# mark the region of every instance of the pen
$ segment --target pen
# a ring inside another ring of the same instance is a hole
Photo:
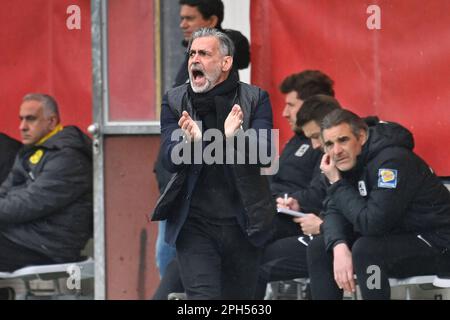
[[[286,192],[284,195],[284,204],[286,205],[288,199],[288,195]]]

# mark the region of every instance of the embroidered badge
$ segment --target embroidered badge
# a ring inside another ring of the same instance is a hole
[[[300,157],[302,157],[306,152],[309,148],[310,146],[307,144],[302,144],[304,145],[300,146],[298,150],[296,151],[295,156]]]
[[[44,153],[42,149],[38,149],[32,156],[30,156],[29,160],[31,164],[36,165],[41,159]]]
[[[378,170],[378,187],[383,188],[396,188],[397,182],[397,170],[393,169],[383,169],[383,168]]]
[[[358,187],[360,195],[364,197],[367,196],[367,191],[365,183],[363,180],[362,180],[358,182]]]

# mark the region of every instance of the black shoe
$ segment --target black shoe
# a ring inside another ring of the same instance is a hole
[[[187,298],[186,293],[170,293],[168,296],[168,300],[187,300]]]

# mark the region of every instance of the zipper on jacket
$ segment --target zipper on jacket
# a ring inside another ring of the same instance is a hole
[[[430,247],[432,247],[432,245],[425,239],[419,234],[418,236],[417,234],[417,238],[418,238],[424,242]]]

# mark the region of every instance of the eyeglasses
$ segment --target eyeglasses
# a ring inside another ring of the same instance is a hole
[[[314,238],[313,237],[311,234],[306,237],[307,236],[300,236],[298,239],[298,241],[302,243],[303,245],[308,246],[310,241]]]

